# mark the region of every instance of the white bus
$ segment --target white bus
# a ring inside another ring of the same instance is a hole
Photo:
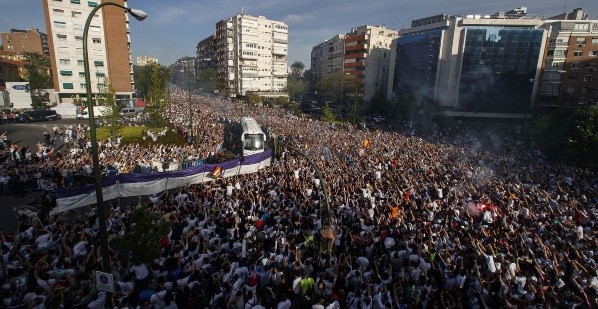
[[[264,150],[264,145],[266,141],[266,135],[262,130],[256,120],[250,117],[242,117],[238,123],[231,123],[225,126],[225,135],[224,139],[226,148],[236,154],[241,154],[245,156],[263,152]]]

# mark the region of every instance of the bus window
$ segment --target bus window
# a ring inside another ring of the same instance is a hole
[[[263,134],[245,134],[244,137],[244,150],[248,150],[252,151],[259,150],[263,149],[264,145],[264,138]]]

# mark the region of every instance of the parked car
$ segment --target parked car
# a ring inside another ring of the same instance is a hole
[[[26,111],[20,114],[18,118],[19,122],[24,123],[36,122],[47,121],[52,121],[56,120],[61,119],[60,115],[55,112],[57,111],[46,109],[42,109],[39,110]]]

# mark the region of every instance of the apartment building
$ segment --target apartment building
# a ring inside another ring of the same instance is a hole
[[[10,32],[4,32],[0,33],[2,40],[2,49],[5,51],[20,53],[32,52],[41,54],[42,55],[48,55],[49,53],[48,39],[46,34],[38,31],[35,27],[34,29],[11,29]]]
[[[263,96],[287,96],[285,92],[288,73],[288,26],[282,22],[270,20],[263,16],[253,16],[242,12],[232,17],[219,21],[216,25],[216,30],[215,34],[200,41],[197,46],[197,59],[200,69],[210,67],[217,71],[217,91],[234,96],[239,95],[243,96],[252,93],[257,93]]]
[[[424,110],[431,108],[436,113],[453,116],[509,118],[525,117],[534,102],[543,59],[547,32],[543,27],[544,19],[539,16],[529,16],[524,7],[515,10],[488,15],[467,15],[451,16],[444,14],[432,16],[412,21],[412,27],[399,31],[399,36],[393,44],[393,50],[387,95],[391,99],[406,93],[415,94],[417,101],[416,109]]]
[[[136,65],[139,66],[144,66],[153,63],[159,63],[157,58],[150,56],[145,55],[141,56],[137,56],[136,59]]]
[[[383,26],[375,26],[365,25],[353,29],[345,35],[344,60],[344,73],[352,75],[361,79],[363,87],[363,99],[367,101],[371,99],[377,92],[384,94],[387,92],[387,85],[392,41],[398,37],[398,30],[389,29]]]
[[[77,99],[85,99],[85,86],[83,55],[83,29],[86,19],[93,8],[98,5],[99,1],[75,0],[42,0],[50,50],[50,57],[52,68],[52,76],[58,102],[72,102]],[[112,6],[107,6],[98,11],[91,22],[88,35],[88,52],[90,65],[92,89],[94,100],[104,87],[104,81],[107,77],[116,92],[117,100],[122,102],[130,100],[134,86],[129,30],[128,17],[122,9]],[[117,0],[113,2],[126,6],[127,0]]]
[[[575,105],[595,105],[598,101],[598,20],[590,20],[581,8],[576,8],[570,13],[561,14],[546,19],[545,28],[548,32],[548,39],[546,56],[543,67],[541,80],[538,94],[539,104],[548,105],[558,105],[562,104]]]
[[[311,65],[310,69],[313,77],[313,81],[316,85],[326,75],[338,72],[343,72],[344,70],[345,34],[338,34],[333,37],[313,47],[311,53]]]

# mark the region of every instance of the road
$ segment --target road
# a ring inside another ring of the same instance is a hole
[[[52,127],[56,125],[61,128],[65,125],[75,125],[79,123],[87,123],[87,121],[70,119],[65,119],[52,122],[42,122],[22,124],[4,125],[0,125],[0,132],[7,132],[9,139],[20,146],[28,146],[32,149],[36,149],[36,144],[38,140],[43,141],[43,134],[45,130],[52,135]],[[0,197],[0,229],[6,232],[15,232],[18,226],[15,213],[13,207],[20,208],[28,203],[27,202],[41,195],[39,191],[33,193],[28,193],[25,197],[3,196]],[[56,147],[62,147],[62,143],[58,142]]]

